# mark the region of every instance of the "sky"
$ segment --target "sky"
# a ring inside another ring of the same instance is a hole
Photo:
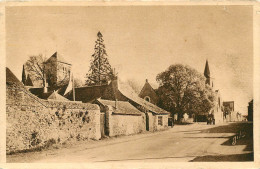
[[[47,57],[58,51],[73,67],[74,76],[84,79],[85,75],[88,71],[91,58],[93,52],[98,30],[102,32],[110,64],[117,70],[120,79],[125,80],[129,79],[144,85],[146,78],[155,88],[159,85],[156,81],[156,75],[165,70],[171,65],[179,63],[190,66],[203,73],[206,60],[208,59],[211,75],[214,79],[214,88],[219,90],[224,101],[235,101],[235,110],[246,115],[248,103],[253,97],[253,15],[251,6],[112,6],[108,7],[102,6],[68,7],[6,7],[6,66],[21,80],[22,66],[30,56],[42,54]]]

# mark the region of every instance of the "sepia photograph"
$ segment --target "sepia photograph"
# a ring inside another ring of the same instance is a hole
[[[5,11],[5,23],[6,65],[5,69],[6,83],[6,163],[130,163],[205,162],[254,162],[254,136],[253,132],[254,92],[253,88],[254,74],[254,62],[253,5],[138,5],[108,6],[6,6]]]

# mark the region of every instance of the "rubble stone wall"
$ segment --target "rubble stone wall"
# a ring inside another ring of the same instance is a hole
[[[7,124],[6,139],[6,145],[7,153],[36,148],[53,143],[63,143],[68,140],[72,139],[76,140],[85,139],[94,139],[96,140],[101,138],[100,129],[100,110],[98,105],[81,103],[70,102],[48,101],[39,99],[24,89],[11,88],[7,88],[6,93],[7,94],[6,101],[6,120]]]

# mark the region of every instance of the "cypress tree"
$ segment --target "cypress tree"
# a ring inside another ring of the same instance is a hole
[[[22,77],[22,82],[25,86],[26,81],[26,77],[24,65],[23,64]]]

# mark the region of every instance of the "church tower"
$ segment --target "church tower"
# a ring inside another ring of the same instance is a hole
[[[209,67],[208,60],[206,60],[206,63],[204,71],[204,75],[206,78],[206,82],[204,82],[212,87],[213,87],[213,81],[210,75],[210,71]]]

